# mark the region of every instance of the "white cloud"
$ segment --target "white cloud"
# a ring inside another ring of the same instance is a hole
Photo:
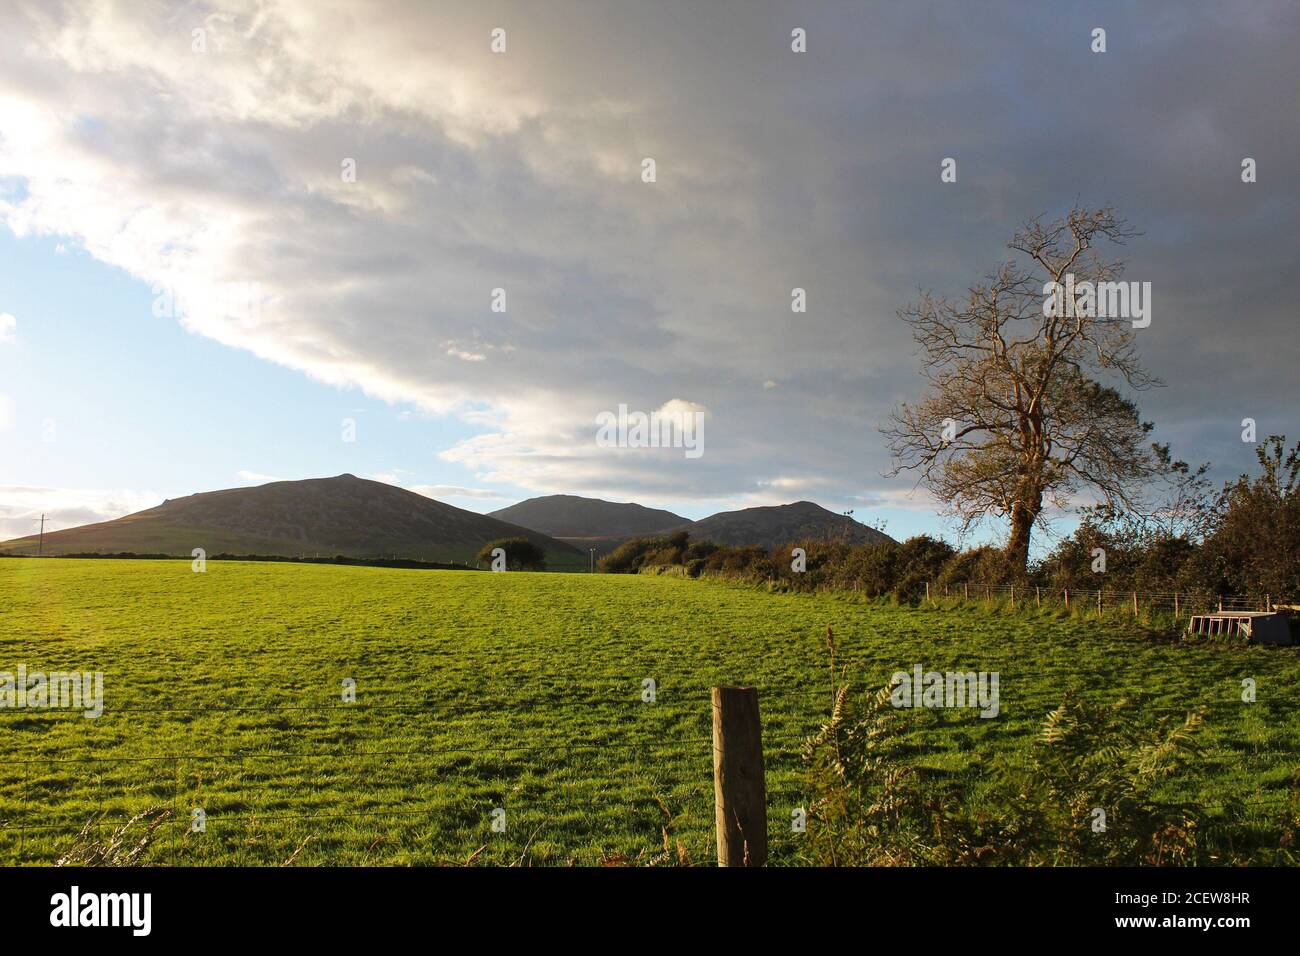
[[[757,5],[641,6],[520,5],[509,7],[509,52],[494,56],[486,40],[504,10],[484,5],[391,4],[382,15],[315,1],[52,5],[31,0],[0,6],[0,184],[0,219],[19,236],[47,235],[182,296],[187,328],[296,370],[430,413],[456,413],[481,430],[443,455],[470,468],[479,482],[649,500],[744,500],[790,491],[775,482],[797,475],[830,501],[866,494],[887,464],[875,424],[918,387],[910,340],[893,313],[924,283],[955,292],[987,271],[1017,220],[1092,186],[1134,182],[1130,203],[1196,194],[1211,224],[1216,270],[1190,268],[1185,246],[1171,244],[1164,288],[1186,288],[1179,274],[1230,274],[1222,255],[1260,256],[1231,226],[1258,234],[1266,193],[1186,184],[1186,145],[1168,134],[1181,110],[1122,117],[1109,108],[1066,119],[1037,81],[1049,49],[1027,42],[1050,16],[994,6],[978,25],[918,32],[907,11],[808,10],[809,36],[825,36],[825,53],[786,54],[786,14]],[[1179,44],[1142,46],[1142,82],[1154,75],[1216,141],[1267,141],[1279,156],[1294,152],[1294,130],[1237,108],[1255,89],[1280,87],[1243,71],[1212,85],[1184,67],[1210,58],[1182,33]],[[595,447],[593,415],[621,404],[651,410],[684,395],[711,411],[703,459]],[[1290,341],[1286,265],[1253,259],[1248,274],[1279,276],[1277,287],[1253,292],[1251,350],[1280,362]],[[1260,12],[1260,24],[1214,23],[1215,63],[1264,43],[1290,63],[1290,14]],[[955,193],[916,173],[955,140],[990,174]],[[1066,145],[1100,142],[1118,124],[1145,134],[1057,172]],[[1228,337],[1218,311],[1199,318],[1193,288],[1173,333],[1190,341],[1193,328]],[[261,287],[257,310],[231,310],[223,291],[242,282]],[[1187,224],[1187,209],[1154,206],[1138,225]],[[1016,80],[1022,98],[1002,123],[986,109]],[[1125,90],[1133,72],[1121,63],[1097,85]],[[1164,363],[1185,362],[1197,349],[1165,340]],[[789,290],[809,289],[808,313],[789,312]],[[639,162],[654,155],[660,181],[640,183]],[[491,289],[508,290],[508,312],[490,312]],[[1197,389],[1171,413],[1185,415],[1207,397]],[[193,28],[207,29],[207,53],[191,52]],[[356,183],[339,175],[346,158],[356,159]],[[1022,143],[1027,116],[1039,133]],[[863,83],[862,62],[882,81]]]
[[[198,13],[152,7],[22,9],[8,14],[0,50],[0,173],[24,181],[25,195],[0,199],[0,216],[19,234],[54,234],[180,298],[186,327],[321,379],[438,413],[490,414],[510,427],[464,443],[455,456],[540,491],[585,482],[599,491],[666,483],[660,463],[625,454],[605,477],[608,456],[594,454],[587,421],[619,403],[652,410],[685,393],[722,415],[706,451],[720,466],[672,471],[687,493],[734,492],[783,449],[745,434],[747,410],[727,393],[726,380],[770,364],[770,337],[788,338],[784,321],[769,317],[788,292],[736,277],[825,269],[824,255],[788,238],[757,250],[747,236],[763,216],[753,151],[719,138],[711,122],[673,94],[658,99],[628,76],[627,58],[646,59],[641,32],[654,18],[605,23],[608,47],[560,65],[549,53],[570,38],[576,15],[518,11],[517,43],[501,58],[486,51],[491,11],[446,18],[418,3],[376,19],[308,2],[283,2],[257,13],[236,2],[208,22],[208,53],[191,53],[188,37]],[[841,323],[824,311],[781,348],[786,377],[832,364],[847,373],[871,362],[853,357]],[[662,182],[650,190],[634,175],[649,141],[661,155]],[[263,293],[256,310],[231,310],[224,289],[255,282]],[[488,296],[498,285],[508,288],[509,312],[491,313]],[[358,181],[343,183],[339,163],[354,157]],[[158,148],[159,143],[203,143],[202,148]],[[854,301],[870,301],[871,289],[861,284]]]
[[[469,498],[487,500],[507,501],[508,497],[495,490],[483,488],[477,488],[440,484],[420,484],[407,486],[409,490],[427,497],[438,499],[451,498]]]
[[[824,487],[827,483],[826,478],[793,476],[782,476],[771,479],[760,481],[759,485],[766,489],[770,488],[781,494],[802,493],[820,487]]]
[[[926,513],[937,513],[943,509],[943,504],[924,488],[899,489],[895,488],[880,488],[869,492],[851,497],[848,503],[860,507],[885,508]]]
[[[257,484],[263,484],[285,480],[274,476],[268,475],[253,471],[240,469],[237,473],[237,477],[240,481]]]
[[[47,532],[116,518],[162,504],[163,496],[152,491],[126,490],[73,489],[10,485],[0,487],[0,540],[27,536],[40,530],[40,515],[46,514],[45,528]]]

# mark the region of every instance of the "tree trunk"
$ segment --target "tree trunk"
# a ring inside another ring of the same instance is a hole
[[[1041,493],[1016,502],[1011,512],[1011,529],[1006,552],[1009,564],[1014,570],[1021,571],[1027,569],[1032,528],[1041,509]]]

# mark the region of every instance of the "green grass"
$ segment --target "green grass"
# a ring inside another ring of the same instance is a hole
[[[662,848],[664,827],[696,864],[713,860],[709,686],[721,682],[759,686],[766,744],[773,863],[800,863],[799,836],[789,832],[790,810],[804,805],[799,740],[825,717],[831,700],[825,629],[832,625],[851,680],[875,688],[900,669],[1000,671],[1001,716],[983,721],[972,711],[927,711],[911,735],[915,762],[979,786],[981,768],[994,758],[1024,759],[1043,715],[1070,691],[1101,702],[1127,697],[1144,723],[1205,709],[1209,759],[1199,776],[1171,783],[1171,794],[1214,807],[1232,799],[1258,803],[1262,820],[1286,792],[1300,733],[1300,654],[1295,650],[1182,645],[1152,639],[1122,620],[1091,621],[1045,612],[997,613],[977,607],[907,608],[855,600],[852,595],[774,594],[749,586],[668,577],[431,571],[210,561],[205,574],[192,574],[188,561],[0,560],[0,669],[103,671],[106,713],[95,721],[56,711],[0,710],[0,861],[53,863],[92,819],[102,831],[151,806],[176,811],[144,856],[153,863],[425,864],[475,862],[593,863],[619,855],[646,860]],[[207,810],[207,833],[186,833],[192,807]],[[357,681],[358,704],[341,703],[341,681]],[[1257,703],[1241,702],[1241,679],[1257,681]],[[658,702],[641,702],[642,679],[657,681]],[[494,807],[506,809],[506,832],[490,831]]]

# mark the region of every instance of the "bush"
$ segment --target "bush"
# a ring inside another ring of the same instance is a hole
[[[1262,473],[1252,481],[1245,475],[1224,487],[1215,504],[1216,521],[1202,548],[1203,556],[1196,566],[1224,593],[1272,594],[1300,598],[1300,441],[1288,453],[1283,436],[1271,436],[1255,449]]]
[[[601,558],[598,563],[598,570],[607,573],[636,573],[645,561],[647,552],[659,546],[659,539],[647,538],[633,538],[618,546],[615,550]]]
[[[956,553],[944,566],[937,578],[937,584],[956,591],[965,583],[980,585],[997,585],[1005,583],[1012,578],[1011,570],[1004,552],[1000,549],[985,545],[972,550]]]
[[[893,707],[890,686],[869,695],[854,695],[847,685],[839,689],[830,720],[805,744],[804,757],[813,796],[807,829],[810,854],[817,865],[1184,865],[1227,862],[1248,848],[1248,834],[1215,827],[1213,840],[1206,839],[1199,810],[1193,805],[1157,800],[1160,784],[1202,758],[1195,742],[1201,725],[1197,714],[1171,727],[1143,728],[1121,703],[1108,706],[1068,700],[1047,716],[1029,762],[986,768],[992,786],[975,801],[958,784],[907,763],[914,749],[906,737],[914,722],[934,718],[932,712]],[[1097,807],[1105,811],[1105,830],[1096,831]]]
[[[753,546],[740,548],[720,548],[705,559],[705,567],[712,571],[735,576],[742,576],[765,579],[779,573],[770,555],[761,547]]]
[[[944,541],[935,539],[927,535],[919,535],[908,539],[896,548],[894,560],[895,570],[892,591],[896,600],[914,602],[925,596],[927,583],[935,581],[943,569],[956,553],[954,549]]]
[[[896,575],[896,556],[897,546],[893,542],[867,545],[854,549],[846,555],[833,579],[837,586],[855,588],[875,598],[892,592]]]
[[[1125,513],[1108,505],[1084,509],[1084,523],[1027,571],[1011,564],[1002,550],[989,544],[959,553],[946,542],[922,534],[904,541],[852,546],[840,541],[802,541],[768,551],[758,547],[729,547],[706,541],[690,541],[688,531],[628,541],[599,561],[602,572],[635,573],[646,567],[683,567],[692,578],[710,572],[797,590],[841,588],[910,603],[922,599],[930,582],[932,595],[960,594],[964,584],[975,589],[1042,586],[1051,590],[1180,593],[1186,598],[1208,603],[1216,595],[1243,595],[1261,602],[1267,594],[1278,604],[1300,600],[1300,443],[1288,451],[1283,437],[1271,436],[1256,449],[1262,474],[1229,482],[1211,502],[1204,470],[1168,460],[1167,448],[1158,448],[1167,463],[1167,478],[1177,493],[1153,514]],[[807,568],[800,574],[791,570],[791,546],[804,548]],[[1105,574],[1092,570],[1096,548],[1105,550]]]
[[[491,566],[493,559],[492,551],[498,548],[504,550],[507,570],[545,570],[545,550],[525,537],[518,536],[499,539],[486,543],[477,555],[478,562]]]
[[[710,541],[691,541],[685,551],[684,559],[689,563],[698,560],[702,560],[719,550],[720,546]]]

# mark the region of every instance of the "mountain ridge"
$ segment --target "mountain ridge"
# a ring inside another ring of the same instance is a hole
[[[711,540],[719,544],[776,547],[798,540],[843,540],[855,544],[883,543],[894,540],[884,533],[808,501],[733,510],[693,521],[660,509],[649,509],[634,503],[619,504],[575,495],[551,495],[532,498],[491,513],[563,540],[582,549],[590,547],[602,555],[633,537],[650,537],[685,530],[696,540]],[[620,517],[634,520],[621,527],[610,522]],[[675,518],[676,523],[662,523]]]
[[[193,548],[203,548],[208,554],[335,555],[363,558],[394,557],[436,561],[473,562],[481,545],[497,538],[523,536],[547,551],[548,560],[578,567],[585,556],[572,546],[527,528],[453,506],[406,489],[346,473],[335,477],[271,482],[262,485],[203,492],[164,501],[161,505],[112,520],[45,533],[44,554],[133,552],[190,555]],[[0,553],[37,553],[38,535],[0,542]]]
[[[557,537],[584,537],[608,535],[653,533],[686,523],[690,520],[663,509],[654,509],[632,502],[616,502],[568,494],[554,494],[531,498],[487,514]]]
[[[888,535],[808,501],[733,510],[692,521],[672,512],[631,503],[563,494],[534,497],[486,514],[468,511],[406,489],[346,473],[332,477],[270,482],[261,485],[195,493],[120,518],[46,533],[42,547],[36,534],[0,542],[0,554],[28,554],[121,553],[190,555],[195,547],[211,555],[222,553],[295,557],[395,558],[454,563],[474,563],[481,545],[498,538],[524,536],[547,552],[550,566],[576,569],[587,565],[589,550],[603,555],[630,538],[659,536],[685,530],[696,540],[710,540],[720,545],[776,547],[803,540],[838,540],[857,545],[893,541]]]
[[[804,540],[837,540],[856,545],[888,543],[895,540],[883,532],[854,520],[848,516],[833,512],[813,502],[805,500],[782,505],[760,506],[718,513],[672,530],[688,530],[693,540],[709,540],[717,544],[733,546],[761,546],[769,549]]]

